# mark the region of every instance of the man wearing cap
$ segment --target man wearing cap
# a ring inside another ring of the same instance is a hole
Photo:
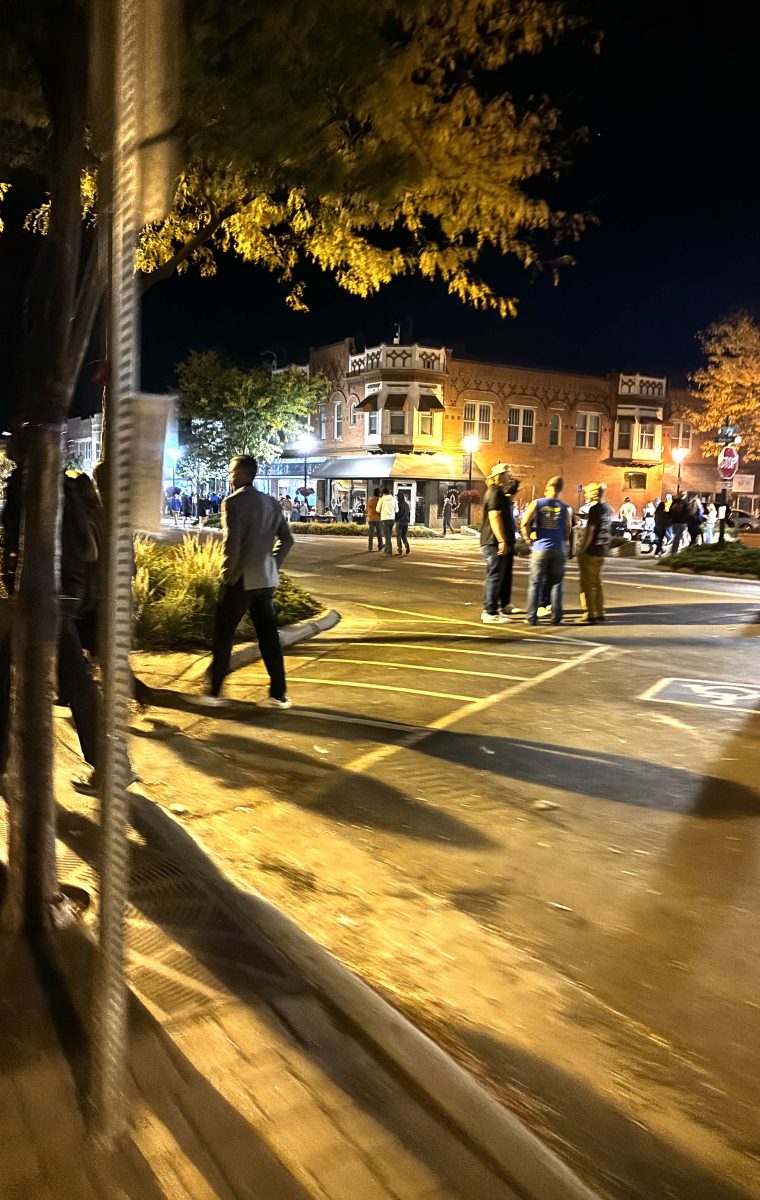
[[[512,502],[504,495],[510,472],[507,464],[497,463],[487,475],[488,488],[483,501],[480,540],[481,551],[486,565],[486,572],[483,609],[480,619],[485,623],[497,623],[506,620],[511,609],[509,593],[504,594],[507,586],[511,592],[511,569],[507,581],[507,568],[514,550],[515,530]]]
[[[548,586],[551,592],[551,623],[557,625],[561,623],[563,615],[563,579],[572,522],[571,509],[559,499],[563,486],[562,477],[553,477],[547,482],[545,496],[531,502],[525,514],[522,527],[523,535],[532,545],[526,613],[526,624],[536,626],[539,600]]]
[[[605,501],[606,484],[594,483],[586,486],[585,492],[586,502],[590,505],[586,527],[583,531],[577,557],[580,577],[581,605],[584,610],[581,624],[594,624],[605,621],[603,591],[601,581],[601,570],[611,545],[613,511]]]

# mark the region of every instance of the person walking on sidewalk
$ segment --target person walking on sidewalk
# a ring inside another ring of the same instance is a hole
[[[444,498],[442,510],[442,537],[446,536],[447,530],[452,532],[452,505],[450,497],[448,495]]]
[[[572,523],[571,509],[559,499],[564,483],[562,477],[553,477],[547,483],[545,497],[530,502],[524,518],[522,529],[523,535],[532,545],[526,612],[526,624],[536,626],[539,600],[547,584],[551,590],[551,623],[557,625],[563,621],[563,578]]]
[[[215,615],[212,664],[210,674],[210,695],[204,698],[206,703],[217,703],[228,670],[235,632],[244,614],[249,612],[270,681],[269,707],[283,709],[292,707],[287,695],[283,655],[276,623],[273,601],[274,592],[279,580],[279,569],[294,543],[293,534],[277,499],[255,490],[253,484],[258,468],[256,458],[241,454],[231,460],[229,469],[232,492],[222,503],[223,551],[223,574]]]
[[[373,552],[373,547],[374,539],[377,540],[378,551],[382,551],[383,546],[380,522],[379,509],[379,504],[381,493],[379,488],[375,488],[371,497],[369,498],[367,506],[367,518],[369,534],[368,552]]]
[[[683,539],[687,531],[688,515],[688,507],[685,497],[679,492],[673,500],[669,510],[669,518],[672,531],[672,539],[671,556],[676,555],[679,551]]]
[[[410,552],[410,547],[408,537],[408,533],[411,513],[409,504],[405,496],[401,494],[398,499],[397,503],[396,526],[396,532],[397,552],[400,557],[404,552],[408,555]]]
[[[509,472],[508,464],[498,463],[491,470],[487,477],[488,487],[483,501],[480,546],[486,569],[482,618],[483,623],[497,623],[508,619],[501,611],[501,607],[507,561],[514,549],[514,521],[512,517],[510,542],[510,507],[504,489],[507,483]]]
[[[602,566],[611,546],[613,510],[605,501],[606,485],[599,483],[593,483],[586,486],[586,501],[590,506],[577,557],[580,576],[581,604],[586,612],[580,622],[584,624],[594,624],[605,621],[604,600],[601,579]]]
[[[397,505],[394,497],[386,486],[382,492],[378,506],[378,512],[380,521],[381,547],[387,555],[392,556],[392,530],[396,515]]]
[[[655,547],[654,556],[659,558],[663,553],[663,546],[670,524],[669,512],[665,500],[661,500],[655,510],[654,518],[655,538]]]

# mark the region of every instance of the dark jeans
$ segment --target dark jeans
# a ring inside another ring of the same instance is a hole
[[[385,550],[385,554],[392,555],[392,532],[394,520],[384,520],[380,522],[380,548]]]
[[[483,605],[484,611],[492,615],[497,615],[501,597],[507,560],[511,555],[499,555],[497,545],[486,545],[481,547],[481,552],[485,561],[486,567],[485,583]]]
[[[560,550],[533,550],[531,556],[526,613],[526,620],[530,623],[535,623],[537,619],[537,608],[547,586],[551,589],[552,623],[560,623],[563,615],[563,582],[565,562],[565,553]]]
[[[273,604],[274,588],[245,590],[240,580],[232,586],[222,585],[216,607],[213,641],[213,656],[211,670],[211,695],[219,695],[228,670],[235,632],[244,614],[248,612],[254,627],[264,663],[270,678],[270,695],[277,699],[284,699],[286,695],[285,671],[282,649],[277,628]]]
[[[680,548],[680,545],[686,531],[687,527],[686,523],[673,523],[672,527],[673,539],[671,554],[673,555],[677,554]]]
[[[349,515],[348,513],[341,510],[341,520],[344,524],[349,522]]]
[[[499,604],[500,608],[506,611],[511,605],[511,601],[513,577],[514,552],[511,550],[504,556],[504,564],[503,575],[499,597]]]
[[[368,521],[369,537],[369,550],[373,550],[373,542],[376,537],[377,540],[378,550],[382,550],[383,546],[381,527],[379,520],[370,520]]]
[[[668,527],[659,527],[655,526],[655,556],[661,555],[663,550],[663,543],[668,532]]]
[[[409,522],[396,520],[396,540],[398,553],[402,554],[402,543],[405,550],[409,553],[409,543],[408,536]]]
[[[83,653],[76,623],[72,617],[62,614],[58,653],[58,702],[71,709],[83,757],[88,764],[95,767],[98,748],[98,732],[102,718],[100,694],[90,672],[89,665]],[[0,772],[4,772],[7,766],[8,738],[10,719],[10,634],[6,634],[0,646]]]
[[[452,530],[451,516],[447,517],[444,515],[443,519],[442,532],[442,536],[446,535],[447,530]]]

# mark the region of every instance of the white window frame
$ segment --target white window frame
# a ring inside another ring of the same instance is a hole
[[[634,448],[636,424],[634,416],[622,416],[617,418],[616,445],[616,449],[628,453],[632,453]],[[628,434],[628,445],[621,445],[621,434],[624,424],[627,428]]]
[[[390,409],[388,412],[388,431],[390,436],[404,436],[406,433],[406,413],[404,409]],[[394,429],[393,424],[394,418],[401,418],[401,429]]]
[[[493,404],[472,400],[466,400],[463,409],[463,437],[476,436],[480,444],[492,442],[493,420]]]
[[[550,413],[549,424],[549,446],[554,447],[561,446],[562,442],[562,419],[561,414],[557,412]],[[552,441],[553,424],[556,420],[557,425],[556,432],[556,441]]]
[[[334,432],[335,440],[342,440],[343,436],[343,408],[342,401],[336,401],[334,409]]]
[[[576,448],[601,449],[602,425],[602,414],[588,410],[581,410],[576,414],[575,437]],[[595,445],[591,439],[592,430],[596,433],[597,439]],[[583,440],[579,441],[579,435],[582,435]]]
[[[418,431],[420,436],[432,437],[434,433],[434,415],[432,411],[426,412],[418,412]]]
[[[366,437],[374,437],[378,436],[379,430],[379,414],[377,410],[366,413],[367,424],[366,427]]]
[[[358,401],[354,400],[350,405],[349,414],[349,428],[355,428],[358,423],[358,415],[356,410],[357,408]]]
[[[535,444],[536,410],[535,406],[515,405],[509,405],[507,419],[507,443],[515,445],[530,445]],[[510,437],[513,429],[517,430],[517,438]],[[530,422],[526,423],[526,417],[530,413]],[[514,413],[518,414],[515,422],[512,418]]]
[[[639,451],[647,453],[654,453],[656,446],[657,426],[655,422],[647,421],[641,421],[638,425],[638,447]]]
[[[326,441],[326,426],[327,422],[326,405],[322,404],[318,406],[317,417],[317,436],[320,441]]]
[[[672,448],[684,448],[690,451],[692,447],[693,428],[690,420],[682,418],[677,418],[672,420],[670,430]],[[685,435],[684,430],[688,430],[688,436]]]

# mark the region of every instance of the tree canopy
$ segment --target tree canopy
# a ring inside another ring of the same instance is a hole
[[[329,385],[322,376],[311,376],[297,367],[273,372],[266,368],[246,370],[224,360],[214,351],[193,352],[177,369],[180,400],[180,415],[184,422],[187,448],[185,462],[193,477],[224,475],[230,459],[240,453],[252,454],[263,463],[271,462],[305,427],[309,416],[328,393]]]
[[[700,431],[715,434],[724,423],[737,426],[742,439],[741,453],[750,459],[760,460],[760,326],[748,312],[740,310],[731,314],[702,331],[698,336],[707,363],[694,373],[691,380],[702,402],[692,412],[693,425]],[[720,446],[715,440],[703,443],[703,454],[709,457],[718,453]]]

